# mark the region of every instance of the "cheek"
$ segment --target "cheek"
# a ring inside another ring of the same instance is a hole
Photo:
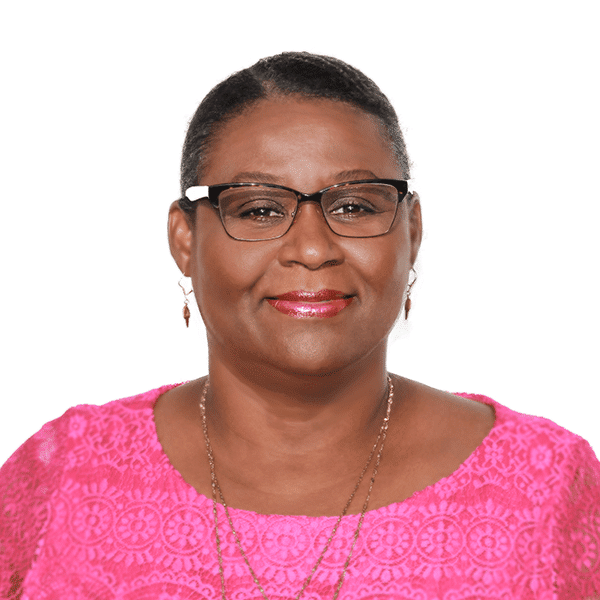
[[[264,272],[269,260],[267,249],[258,244],[254,245],[247,242],[239,242],[230,238],[224,231],[217,217],[212,219],[207,218],[203,225],[197,227],[194,243],[194,270],[198,291],[197,296],[199,303],[216,309],[237,301],[253,288]]]
[[[404,289],[408,276],[410,252],[408,244],[394,235],[389,238],[385,236],[368,240],[354,250],[354,262],[364,281],[368,282],[368,286],[380,302],[384,297],[387,302],[394,304],[394,298],[399,298],[398,302],[401,303]]]

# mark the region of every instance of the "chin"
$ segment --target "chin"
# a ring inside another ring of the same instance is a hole
[[[314,339],[309,341],[305,340],[301,342],[297,340],[292,344],[288,344],[266,360],[278,370],[302,376],[325,376],[349,369],[372,356],[374,352],[382,350],[385,357],[386,339],[370,344],[365,344],[359,347],[347,343],[317,344]]]

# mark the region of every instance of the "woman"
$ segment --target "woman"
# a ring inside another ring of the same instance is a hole
[[[25,443],[3,467],[2,552],[0,556],[0,591],[7,598],[363,598],[600,598],[600,465],[586,441],[545,420],[516,413],[483,396],[453,395],[386,372],[386,338],[403,309],[408,317],[413,268],[422,238],[419,195],[409,190],[409,161],[394,110],[375,84],[355,69],[335,59],[303,53],[288,53],[268,58],[228,78],[209,93],[191,121],[182,157],[182,199],[170,206],[169,233],[171,252],[184,276],[189,277],[207,331],[210,376],[100,406],[76,406]],[[183,283],[186,324],[190,288]]]

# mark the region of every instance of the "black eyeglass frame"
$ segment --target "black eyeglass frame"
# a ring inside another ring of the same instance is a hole
[[[364,179],[343,182],[329,186],[312,194],[307,194],[285,186],[270,183],[246,182],[219,184],[208,186],[193,186],[187,189],[184,196],[179,201],[181,205],[191,208],[198,202],[207,199],[218,212],[224,229],[228,236],[239,241],[266,241],[283,237],[292,227],[300,202],[318,202],[323,210],[321,202],[323,194],[331,190],[351,184],[375,183],[388,185],[393,187],[397,190],[398,196],[394,216],[387,230],[380,234],[369,236],[345,236],[334,231],[325,217],[325,221],[332,232],[340,237],[359,238],[366,238],[379,237],[388,233],[395,222],[398,206],[410,192],[408,180],[384,179]],[[247,239],[234,237],[227,230],[223,221],[223,217],[219,209],[219,196],[223,191],[236,187],[265,187],[285,190],[294,193],[297,199],[297,205],[288,228],[281,234],[271,238],[261,239]]]

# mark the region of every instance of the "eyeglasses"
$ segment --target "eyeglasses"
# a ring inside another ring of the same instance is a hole
[[[188,205],[206,198],[219,212],[224,229],[230,237],[242,241],[260,241],[276,239],[286,234],[291,227],[298,210],[299,203],[308,201],[320,203],[323,215],[329,227],[336,234],[344,237],[363,238],[382,236],[389,231],[394,221],[399,203],[405,198],[408,192],[408,180],[371,179],[340,183],[323,189],[313,194],[306,194],[284,186],[265,183],[233,183],[208,186],[194,186],[187,189],[182,202]]]

